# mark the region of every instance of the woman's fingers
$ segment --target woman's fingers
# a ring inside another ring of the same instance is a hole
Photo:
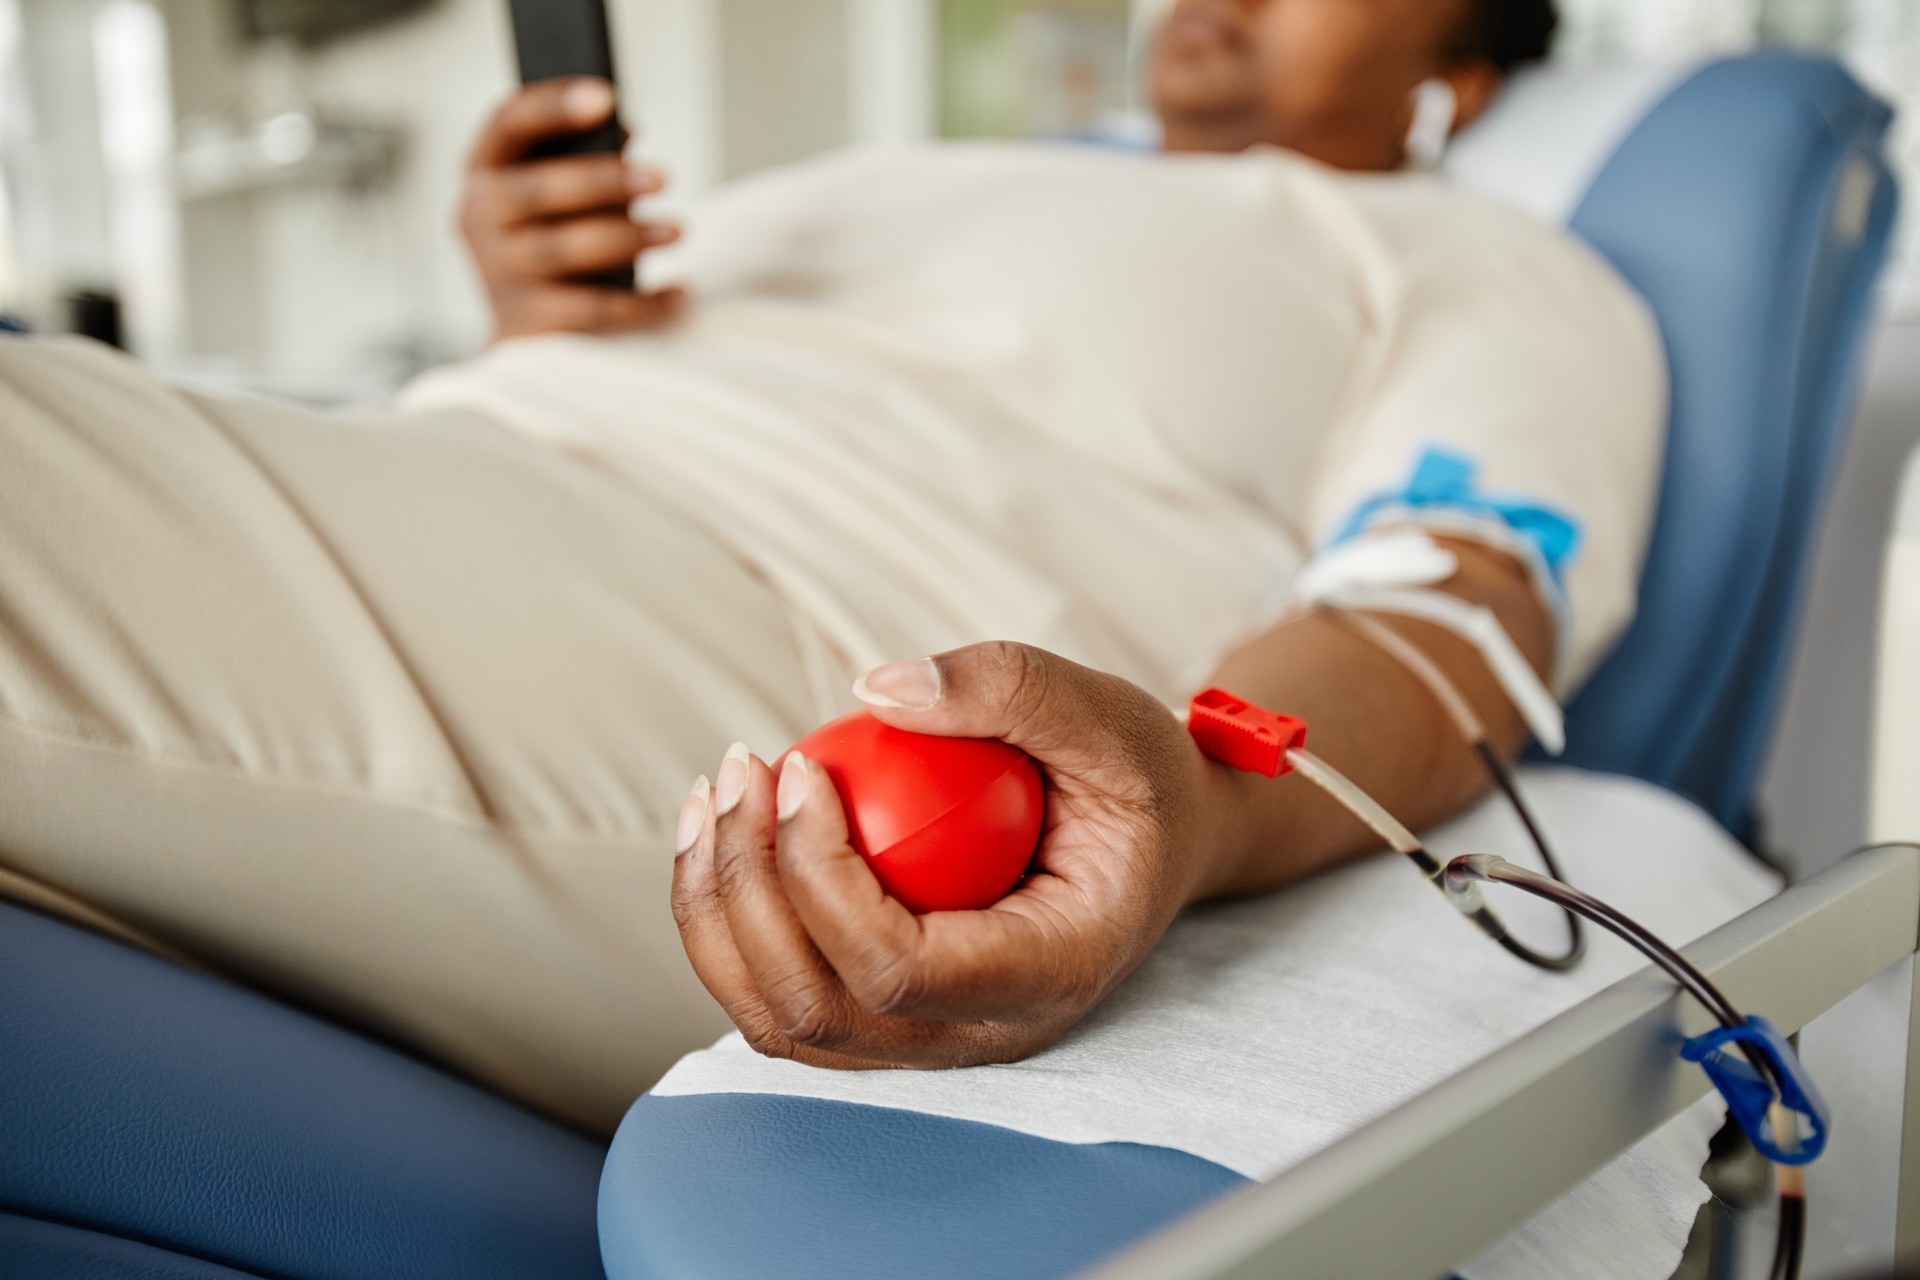
[[[526,157],[532,149],[547,139],[590,130],[608,119],[617,104],[614,89],[606,80],[595,77],[575,77],[537,82],[515,92],[496,108],[477,138],[469,156],[469,167],[476,170],[508,165]]]
[[[678,229],[670,225],[634,222],[623,212],[583,215],[561,221],[530,224],[505,233],[499,240],[493,257],[504,276],[529,281],[549,281],[576,278],[631,264],[646,249],[670,243],[679,236]]]
[[[497,340],[553,332],[609,333],[651,329],[670,322],[683,308],[685,297],[678,289],[646,294],[609,286],[598,278],[631,266],[642,253],[677,240],[679,229],[667,223],[636,223],[630,213],[633,200],[663,190],[665,180],[654,169],[628,165],[618,154],[537,157],[542,142],[604,125],[615,109],[615,92],[606,80],[587,77],[540,82],[515,93],[496,110],[473,145],[457,219],[487,290]]]
[[[666,323],[686,308],[687,294],[679,287],[648,293],[580,284],[543,286],[510,316],[502,315],[499,334],[503,338],[526,334],[561,332],[602,333],[647,329]]]
[[[880,1018],[860,1007],[814,944],[787,897],[776,870],[776,841],[788,836],[775,828],[779,818],[814,779],[824,783],[824,774],[799,755],[787,756],[777,783],[770,769],[754,757],[745,758],[745,784],[734,807],[717,821],[716,878],[730,933],[778,1036],[793,1044],[882,1062],[913,1065],[950,1062],[968,1035],[964,1028]],[[825,800],[814,796],[813,815],[821,819],[809,834],[820,843],[836,843],[852,855],[843,818],[829,783]]]
[[[732,942],[713,873],[717,799],[703,778],[695,784],[682,815],[680,851],[676,854],[671,904],[686,952],[699,978],[751,1045],[764,1054],[834,1069],[869,1069],[890,1064],[867,1061],[792,1043],[778,1032],[748,969]],[[685,837],[690,828],[698,833],[690,846]]]
[[[1048,785],[1046,826],[1035,866],[1059,878],[1087,905],[1074,917],[1078,925],[1108,925],[1107,939],[1128,933],[1156,940],[1206,869],[1202,864],[1205,842],[1168,842],[1167,831],[1198,826],[1205,813],[1195,808],[1208,765],[1172,713],[1139,686],[1028,645],[992,641],[877,669],[854,686],[876,717],[900,729],[946,736],[995,738],[1025,750],[1042,765]],[[1120,951],[1137,957],[1139,944],[1125,941]]]
[[[793,1043],[838,1048],[853,1038],[856,1009],[815,947],[783,894],[773,869],[775,784],[771,769],[752,755],[742,761],[729,760],[722,770],[741,773],[737,803],[717,823],[715,851],[716,885],[730,934],[777,1033]]]
[[[804,790],[794,788],[800,803],[778,828],[776,866],[783,891],[800,925],[858,1008],[874,1015],[913,1019],[1023,1021],[1083,1010],[1096,997],[1102,957],[1091,954],[1092,940],[1102,932],[1095,921],[1069,922],[1083,911],[1077,892],[1056,877],[1040,876],[1014,896],[987,910],[914,915],[888,894],[847,838],[844,813],[823,770],[809,764]],[[795,775],[782,772],[782,796]]]
[[[682,809],[671,891],[671,906],[688,957],[704,986],[738,1026],[743,1013],[751,1016],[757,993],[730,937],[713,870],[715,823],[712,786],[704,775],[695,782]]]
[[[1186,842],[1172,836],[1195,831],[1205,763],[1169,712],[1139,687],[1025,646],[988,643],[870,673],[856,690],[885,722],[911,731],[1005,740],[1028,751],[1045,767],[1050,786],[1037,875],[987,910],[914,915],[887,893],[851,840],[845,811],[825,770],[799,754],[788,755],[779,776],[758,760],[733,752],[722,772],[712,836],[695,842],[676,884],[676,907],[698,970],[755,1047],[771,1054],[917,1066],[953,1066],[1014,1059],[1049,1044],[1095,1005],[1142,960],[1187,898]]]
[[[1137,756],[1173,727],[1172,715],[1134,684],[1031,646],[1009,642],[987,642],[877,669],[862,677],[853,690],[879,719],[898,728],[946,736],[999,739],[1027,751],[1045,767],[1052,783],[1107,776],[1138,780]]]
[[[628,164],[622,157],[611,154],[571,156],[529,161],[502,169],[483,171],[470,178],[470,197],[478,207],[473,212],[479,220],[493,227],[505,227],[605,210],[624,211],[634,200],[664,190],[664,179],[657,170]]]
[[[863,857],[851,845],[843,809],[824,770],[798,754],[786,757],[780,781],[781,820],[776,838],[775,863],[778,881],[799,922],[856,1003],[874,1014],[911,1014],[919,992],[922,922],[884,891]]]
[[[786,895],[776,868],[776,844],[796,842],[812,847],[838,846],[840,852],[858,859],[848,843],[844,818],[822,770],[790,755],[778,784],[768,766],[743,752],[730,752],[718,775],[711,842],[698,842],[681,861],[697,860],[675,879],[683,884],[675,908],[687,912],[681,928],[690,950],[702,948],[695,966],[751,1045],[762,1053],[833,1066],[948,1066],[1001,1059],[1027,1049],[1021,1029],[881,1016],[861,1006],[817,948]],[[792,818],[776,827],[777,794],[809,819],[797,826]],[[809,783],[825,791],[799,806],[794,799]],[[710,849],[710,875],[696,861]]]

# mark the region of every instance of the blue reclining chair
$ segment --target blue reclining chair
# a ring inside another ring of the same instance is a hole
[[[1738,834],[1746,824],[1782,682],[1809,545],[1845,429],[1871,293],[1886,257],[1897,194],[1882,151],[1891,113],[1830,60],[1771,53],[1713,63],[1676,79],[1618,142],[1572,212],[1570,226],[1608,256],[1657,311],[1673,372],[1673,407],[1663,488],[1636,620],[1616,651],[1568,708],[1568,763],[1643,778],[1692,798]],[[722,1094],[640,1099],[615,1138],[600,1193],[603,1255],[612,1280],[670,1277],[1062,1276],[1083,1269],[1244,1180],[1185,1153],[1126,1144],[1072,1145],[986,1125],[889,1109],[801,1098]]]
[[[997,1128],[877,1108],[750,1095],[640,1100],[610,1151],[387,1047],[273,1001],[20,908],[0,904],[0,1275],[118,1280],[259,1276],[290,1280],[595,1276],[731,1276],[1064,1275],[1120,1248],[1242,1181],[1235,1174],[1179,1152],[1121,1144],[1073,1147]],[[1692,796],[1730,826],[1745,824],[1780,685],[1810,537],[1842,435],[1872,285],[1885,254],[1895,195],[1881,152],[1889,114],[1829,61],[1769,54],[1697,68],[1632,117],[1570,220],[1654,303],[1668,339],[1676,387],[1666,476],[1639,619],[1569,712],[1571,762],[1642,777]]]
[[[1633,628],[1568,708],[1568,763],[1642,778],[1689,797],[1744,839],[1753,836],[1753,799],[1786,673],[1806,568],[1823,505],[1851,418],[1859,356],[1899,202],[1882,149],[1892,113],[1830,61],[1773,53],[1708,65],[1674,91],[1612,158],[1570,222],[1571,228],[1603,252],[1655,307],[1669,351],[1673,401],[1663,489]]]

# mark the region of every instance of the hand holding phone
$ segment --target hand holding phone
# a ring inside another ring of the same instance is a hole
[[[640,253],[678,239],[678,228],[668,223],[636,222],[629,209],[634,199],[661,191],[665,182],[656,171],[626,163],[616,151],[540,156],[556,139],[580,137],[613,118],[614,95],[610,84],[594,77],[542,81],[518,91],[498,107],[473,146],[460,213],[460,225],[488,294],[497,339],[560,331],[601,333],[657,327],[677,314],[685,298],[679,289],[643,292],[606,283],[614,273],[629,268]]]
[[[589,77],[617,87],[608,20],[603,0],[509,0],[522,85],[528,86],[556,80]],[[536,140],[526,154],[532,159],[576,155],[620,155],[629,137],[610,104],[604,118],[578,131],[557,133]],[[632,262],[591,276],[593,283],[630,290],[637,284]]]
[[[521,80],[524,86],[555,79],[593,77],[617,86],[608,22],[603,0],[509,0]],[[611,117],[588,130],[547,139],[537,155],[619,153],[627,139],[616,117]]]

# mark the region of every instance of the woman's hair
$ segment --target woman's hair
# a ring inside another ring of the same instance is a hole
[[[1559,21],[1554,0],[1474,0],[1463,38],[1461,52],[1466,57],[1486,58],[1503,74],[1526,63],[1543,60],[1547,55]]]

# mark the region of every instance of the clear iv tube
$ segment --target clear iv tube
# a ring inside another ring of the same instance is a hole
[[[1744,1018],[1719,989],[1692,963],[1645,928],[1600,899],[1550,877],[1538,874],[1494,855],[1469,855],[1453,859],[1445,869],[1442,889],[1450,895],[1481,881],[1510,885],[1575,911],[1621,937],[1667,972],[1684,989],[1695,996],[1723,1027],[1733,1029],[1744,1025]],[[1746,1049],[1750,1062],[1771,1077],[1774,1071],[1764,1057]]]
[[[1513,940],[1485,902],[1479,883],[1499,883],[1518,888],[1558,904],[1573,918],[1583,917],[1620,936],[1670,975],[1725,1028],[1738,1028],[1746,1020],[1710,979],[1680,953],[1616,908],[1553,877],[1534,872],[1492,855],[1466,855],[1442,867],[1416,836],[1373,798],[1329,764],[1301,747],[1287,752],[1288,763],[1361,820],[1392,848],[1409,858],[1458,910],[1511,952],[1543,968],[1568,968],[1583,948],[1576,927],[1574,950],[1562,960],[1543,960]],[[1789,1166],[1775,1166],[1781,1213],[1770,1280],[1800,1280],[1805,1237],[1805,1193],[1802,1172]],[[1746,1042],[1739,1042],[1738,1049],[1781,1097],[1787,1087],[1775,1062]],[[1503,770],[1495,775],[1551,866],[1553,862],[1536,825]],[[1773,1123],[1775,1132],[1788,1139],[1795,1130],[1796,1119],[1776,1105]],[[1455,692],[1464,716],[1449,708],[1458,725],[1477,721]],[[1492,754],[1483,735],[1476,742],[1484,757]],[[1441,676],[1435,693],[1452,687]]]
[[[1545,957],[1514,939],[1502,920],[1490,909],[1472,878],[1450,883],[1443,866],[1415,835],[1368,794],[1325,761],[1301,747],[1288,751],[1287,762],[1368,826],[1393,849],[1409,858],[1434,887],[1458,910],[1497,943],[1523,961],[1543,969],[1562,971],[1576,963],[1583,949],[1577,937],[1574,950],[1562,957]]]
[[[1612,906],[1573,887],[1489,855],[1468,855],[1449,862],[1443,878],[1449,894],[1482,880],[1516,887],[1578,912],[1627,941],[1693,995],[1723,1027],[1732,1029],[1746,1021],[1719,989],[1684,956]],[[1804,1252],[1806,1203],[1803,1171],[1795,1166],[1775,1164],[1779,1211],[1775,1250],[1768,1280],[1799,1280]],[[1739,1050],[1762,1076],[1771,1082],[1778,1098],[1786,1088],[1775,1063],[1746,1042],[1739,1042]],[[1772,1129],[1781,1141],[1792,1142],[1798,1121],[1777,1102],[1772,1113]]]
[[[1479,757],[1494,784],[1521,823],[1538,852],[1549,876],[1563,883],[1566,878],[1538,822],[1521,793],[1511,768],[1492,745],[1486,726],[1462,693],[1427,654],[1395,631],[1365,613],[1323,603],[1319,607],[1398,661],[1428,689]],[[1580,914],[1562,904],[1570,938],[1565,951],[1558,955],[1543,954],[1514,938],[1501,926],[1495,936],[1508,951],[1533,966],[1552,971],[1566,971],[1576,967],[1585,954],[1585,937]]]
[[[1478,901],[1479,894],[1457,896],[1447,892],[1443,867],[1411,831],[1361,788],[1325,761],[1304,748],[1295,748],[1287,752],[1286,759],[1293,769],[1314,783],[1372,830],[1393,849],[1411,859],[1426,878],[1465,914],[1482,924],[1475,912],[1485,915],[1485,905]],[[1498,939],[1504,937],[1504,928],[1489,931]]]
[[[1304,748],[1295,748],[1287,753],[1287,760],[1297,771],[1314,783],[1364,823],[1396,852],[1433,861],[1416,836],[1362,789],[1325,761]]]

